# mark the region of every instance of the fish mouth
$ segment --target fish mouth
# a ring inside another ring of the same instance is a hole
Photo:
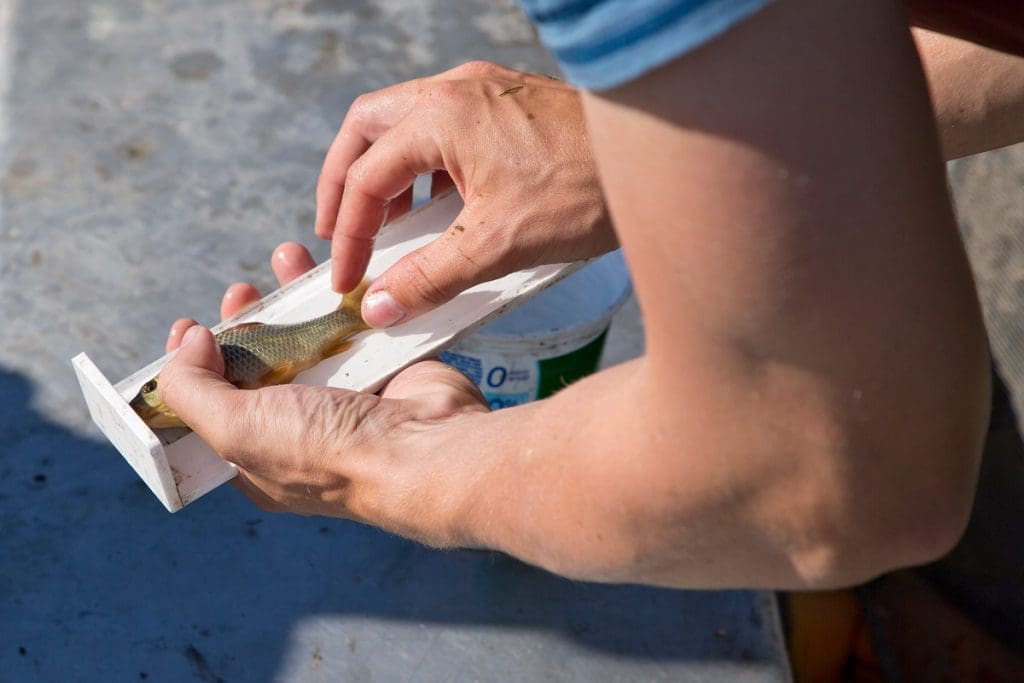
[[[164,411],[147,403],[140,393],[128,403],[129,405],[150,428],[158,429],[175,428],[185,427],[184,423],[174,414],[169,411]]]
[[[148,420],[158,413],[153,407],[146,403],[141,394],[137,394],[129,403],[129,405],[143,420],[148,422]]]

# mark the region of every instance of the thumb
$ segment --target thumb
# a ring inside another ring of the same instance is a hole
[[[365,294],[361,310],[364,320],[373,327],[387,327],[415,317],[445,303],[464,290],[512,271],[506,254],[489,239],[486,231],[494,229],[482,224],[467,207],[444,233],[428,244],[406,255],[373,282]]]
[[[159,394],[163,401],[191,428],[216,449],[215,441],[222,442],[221,435],[227,432],[230,426],[225,419],[233,414],[240,392],[224,378],[224,361],[220,348],[211,332],[202,326],[196,325],[187,330],[177,353],[160,372]]]

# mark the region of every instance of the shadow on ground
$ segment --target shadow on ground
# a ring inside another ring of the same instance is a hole
[[[730,610],[749,615],[747,624],[728,623],[726,605],[754,604],[748,594],[693,593],[624,586],[603,586],[566,581],[497,554],[478,552],[438,552],[350,522],[262,514],[228,486],[170,516],[109,445],[70,432],[31,408],[33,388],[23,375],[0,369],[0,668],[5,680],[268,680],[280,673],[287,650],[292,629],[307,616],[326,617],[334,642],[347,643],[347,651],[332,655],[361,659],[365,666],[396,653],[379,621],[427,624],[434,640],[421,636],[423,648],[437,647],[438,625],[453,625],[465,635],[480,626],[499,626],[557,634],[556,641],[588,650],[588,658],[613,655],[617,661],[646,660],[659,663],[726,658],[767,659],[757,610]],[[311,670],[325,654],[309,652]],[[408,633],[402,647],[417,646]],[[717,629],[704,627],[722,617]]]

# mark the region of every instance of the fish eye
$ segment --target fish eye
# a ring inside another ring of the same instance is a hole
[[[154,392],[157,387],[157,383],[155,379],[147,382],[143,385],[140,391],[144,394],[148,394]]]

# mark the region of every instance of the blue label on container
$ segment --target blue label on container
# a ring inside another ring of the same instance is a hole
[[[478,358],[467,356],[450,351],[445,351],[439,355],[439,359],[462,372],[473,381],[473,383],[480,386],[483,375],[481,360]]]
[[[531,394],[528,392],[508,393],[502,392],[484,392],[485,397],[491,410],[495,410],[528,403],[531,399]]]

